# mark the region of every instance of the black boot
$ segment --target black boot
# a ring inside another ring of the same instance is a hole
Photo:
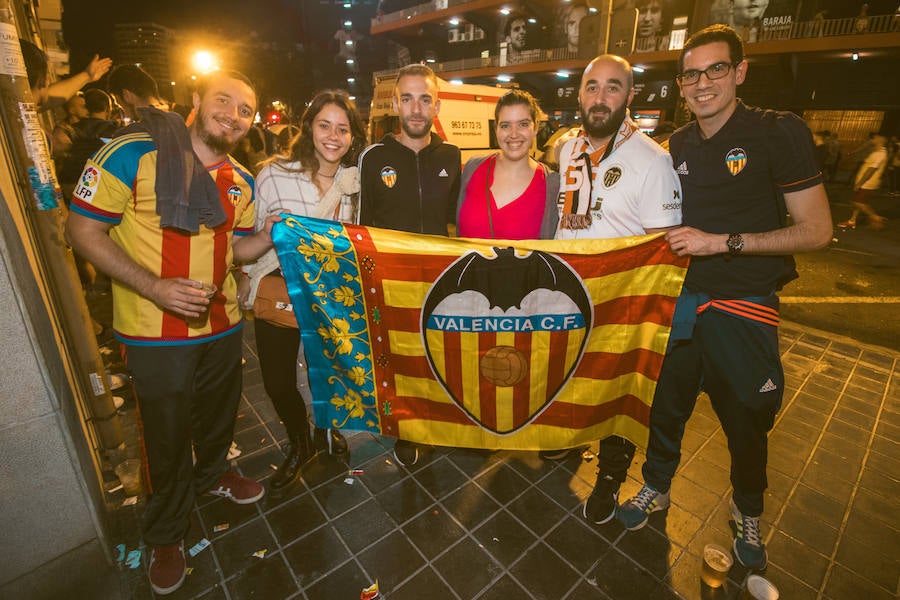
[[[272,490],[279,490],[295,482],[301,473],[303,468],[316,454],[308,431],[301,433],[289,434],[290,447],[289,452],[283,463],[271,480],[270,486]]]
[[[316,451],[325,452],[331,455],[342,455],[348,453],[348,445],[346,440],[338,430],[334,429],[323,429],[316,427],[314,433],[314,443]]]

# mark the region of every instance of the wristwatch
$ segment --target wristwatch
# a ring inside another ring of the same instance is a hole
[[[728,237],[726,243],[728,250],[729,255],[738,255],[742,251],[744,244],[743,236],[739,233],[731,233]]]

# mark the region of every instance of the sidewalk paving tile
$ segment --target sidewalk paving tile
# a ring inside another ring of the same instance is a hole
[[[174,598],[229,598],[354,599],[377,579],[383,598],[394,600],[589,600],[735,598],[748,570],[736,565],[718,596],[700,585],[701,554],[705,543],[731,544],[729,459],[726,442],[707,397],[701,396],[685,433],[681,466],[672,485],[672,507],[651,515],[647,528],[629,533],[616,521],[598,527],[585,522],[581,504],[590,493],[597,473],[597,445],[559,461],[541,461],[534,452],[495,452],[447,448],[423,448],[419,463],[408,469],[395,464],[392,439],[348,432],[350,460],[319,456],[304,472],[302,480],[277,494],[271,492],[256,505],[238,506],[219,498],[199,498],[187,545],[208,537],[213,547],[187,560],[193,571]],[[770,439],[767,494],[762,523],[770,559],[766,574],[790,600],[897,597],[900,572],[900,354],[867,346],[788,323],[780,332],[787,387]],[[267,481],[283,459],[284,430],[267,399],[260,380],[251,328],[245,329],[245,382],[234,438],[243,453],[233,463],[241,473]],[[139,546],[143,499],[137,506],[112,509],[113,532],[123,541]],[[141,570],[117,573],[123,598],[153,598]],[[640,448],[619,500],[638,491],[644,454]],[[214,526],[228,522],[228,530],[213,532]],[[134,410],[133,403],[122,410],[126,419]],[[262,559],[252,554],[266,548]]]

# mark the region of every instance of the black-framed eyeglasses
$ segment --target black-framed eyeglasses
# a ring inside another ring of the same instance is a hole
[[[705,74],[710,81],[722,78],[729,74],[734,66],[735,68],[739,63],[720,62],[712,65],[703,70],[692,69],[676,75],[677,81],[683,86],[689,86],[698,83],[702,74]]]

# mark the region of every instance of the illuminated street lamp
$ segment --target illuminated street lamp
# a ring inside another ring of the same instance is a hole
[[[195,70],[201,73],[208,73],[215,70],[218,70],[217,58],[211,53],[204,50],[196,51],[192,58],[192,63]]]

